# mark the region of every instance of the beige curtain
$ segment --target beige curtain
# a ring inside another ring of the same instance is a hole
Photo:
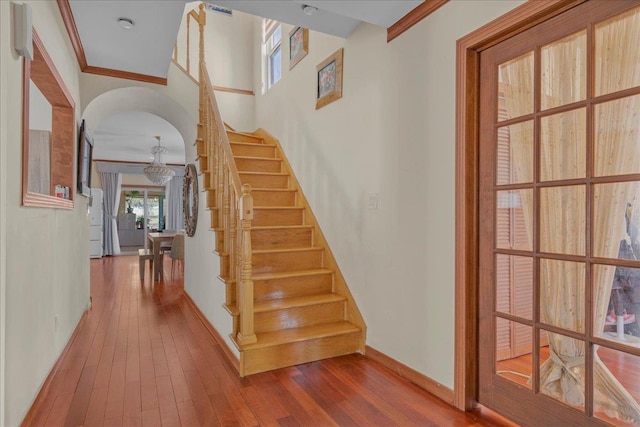
[[[596,134],[595,167],[597,175],[614,175],[632,172],[618,168],[637,168],[640,163],[640,144],[638,140],[640,129],[640,96],[598,106],[594,114]],[[540,189],[540,247],[542,252],[585,255],[585,187],[581,185]],[[638,43],[640,39],[640,13],[636,11],[599,29],[596,36],[598,71],[599,75],[597,93],[606,93],[637,85],[640,66]],[[541,260],[540,267],[541,316],[544,322],[578,332],[584,332],[585,267],[583,263],[554,260]],[[546,180],[585,177],[585,145],[586,113],[577,110],[545,119],[541,123],[541,179]],[[552,49],[543,49],[542,105],[550,107],[585,98],[582,85],[586,84],[586,41],[582,34],[556,42]],[[585,350],[584,343],[559,334],[548,334],[550,357],[540,368],[540,382],[541,392],[573,406],[584,406]],[[625,234],[624,213],[628,202],[638,205],[636,183],[598,185],[594,187],[594,255],[617,259],[619,243]],[[594,410],[627,422],[640,423],[640,407],[601,361],[596,351],[594,355]],[[529,112],[533,90],[533,57],[526,56],[500,67],[500,80],[507,110],[515,117]],[[594,268],[594,330],[597,335],[603,331],[615,268]],[[528,154],[534,133],[522,132],[511,136],[514,166],[525,174],[531,173],[532,162]],[[533,223],[530,191],[520,191],[528,227]],[[567,84],[568,76],[572,76],[573,84]]]

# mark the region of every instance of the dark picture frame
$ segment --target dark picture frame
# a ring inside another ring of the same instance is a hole
[[[316,100],[316,110],[342,97],[343,63],[343,48],[340,49],[321,62],[317,67]]]
[[[84,195],[82,196],[90,197],[91,180],[91,172],[92,152],[94,143],[92,136],[88,130],[84,119],[82,120],[79,132],[78,154],[77,171],[77,187],[78,193]]]
[[[289,33],[289,61],[290,59],[289,70],[293,69],[309,52],[309,32],[308,28],[296,27]]]

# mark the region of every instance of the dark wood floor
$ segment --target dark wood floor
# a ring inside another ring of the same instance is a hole
[[[182,277],[149,285],[149,269],[143,286],[140,282],[137,256],[120,256],[91,261],[91,291],[93,306],[61,359],[49,387],[41,392],[23,425],[46,426],[116,426],[129,425],[162,426],[395,426],[501,426],[510,425],[485,409],[464,414],[363,356],[353,355],[283,369],[241,379],[183,297]],[[167,260],[164,271],[169,272],[171,266]],[[221,286],[213,277],[211,286]]]

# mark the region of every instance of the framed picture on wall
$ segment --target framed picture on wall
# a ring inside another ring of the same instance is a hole
[[[87,128],[85,120],[83,120],[81,124],[79,133],[77,179],[77,188],[79,193],[87,197],[90,197],[91,175],[91,167],[93,143],[93,139]]]
[[[290,70],[305,57],[308,53],[309,47],[309,33],[308,29],[300,27],[295,27],[289,34],[289,48],[290,63],[289,68]]]
[[[342,97],[343,63],[343,49],[341,48],[322,62],[317,67],[316,109],[321,108],[330,103]]]

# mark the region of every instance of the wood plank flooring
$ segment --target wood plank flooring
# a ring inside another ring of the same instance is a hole
[[[255,375],[241,379],[183,297],[182,276],[150,285],[150,272],[147,267],[144,285],[140,283],[137,256],[120,256],[91,260],[91,291],[93,306],[65,351],[48,388],[40,393],[23,424],[29,426],[269,426],[502,426],[512,425],[484,408],[465,414],[361,355],[351,355]],[[212,278],[211,286],[222,286]],[[171,271],[168,260],[164,271]]]

